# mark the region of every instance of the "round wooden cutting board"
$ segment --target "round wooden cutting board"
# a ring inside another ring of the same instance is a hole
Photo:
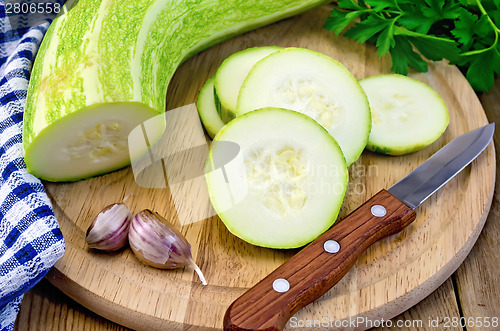
[[[130,167],[107,175],[74,183],[45,183],[66,241],[66,253],[49,274],[49,280],[72,298],[97,313],[111,320],[134,329],[191,330],[220,329],[225,311],[231,302],[298,251],[265,249],[247,243],[229,233],[217,216],[182,226],[176,217],[170,191],[166,189],[145,189],[136,184]],[[375,244],[366,251],[346,277],[324,296],[297,313],[286,328],[291,329],[308,321],[319,320],[336,325],[335,321],[359,317],[367,317],[378,320],[392,318],[423,299],[448,278],[464,260],[480,233],[490,206],[494,187],[495,163],[494,148],[491,144],[481,156],[417,209],[417,220],[402,232]],[[344,37],[336,37],[322,27],[331,7],[326,6],[238,37],[200,53],[184,63],[179,69],[170,85],[167,101],[169,109],[195,102],[198,90],[228,55],[247,47],[271,45],[304,47],[319,51],[340,61],[358,78],[390,72],[390,57],[379,58],[373,46],[360,44]],[[430,85],[443,97],[450,111],[450,124],[443,136],[430,146],[414,154],[398,157],[384,156],[365,151],[359,160],[350,167],[350,184],[340,215],[344,217],[381,189],[389,187],[458,135],[487,124],[487,119],[475,94],[457,68],[443,63],[429,64],[429,73],[410,75]],[[204,273],[209,285],[203,287],[192,269],[160,270],[146,266],[137,260],[129,248],[113,254],[103,254],[88,249],[84,240],[86,230],[99,211],[108,204],[121,201],[129,193],[127,204],[134,213],[146,208],[157,211],[179,227],[191,244],[193,257]]]

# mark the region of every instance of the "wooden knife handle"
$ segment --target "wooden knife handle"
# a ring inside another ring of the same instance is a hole
[[[350,269],[355,263],[357,259],[370,245],[379,240],[400,231],[414,220],[416,216],[415,211],[383,189],[362,205],[343,220],[322,235],[234,301],[227,310],[224,319],[224,330],[282,330],[289,319],[296,312],[321,296],[336,284]]]

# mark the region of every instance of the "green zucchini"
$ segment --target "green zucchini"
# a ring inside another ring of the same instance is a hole
[[[440,137],[447,128],[449,121],[449,115],[447,107],[440,95],[429,86],[420,81],[406,76],[394,74],[372,76],[359,81],[368,96],[372,115],[372,130],[370,134],[367,149],[383,154],[400,155],[411,153],[426,147]]]
[[[318,52],[301,48],[287,48],[270,54],[255,64],[244,81],[238,96],[236,116],[239,116],[253,110],[265,107],[278,107],[294,110],[308,115],[323,125],[337,141],[343,152],[348,166],[356,161],[366,146],[371,127],[370,112],[367,97],[357,80],[342,64],[331,58]]]
[[[241,33],[299,13],[328,2],[324,0],[238,0],[234,1],[212,0],[148,0],[126,1],[70,0],[65,4],[67,13],[56,18],[51,25],[42,43],[35,61],[29,86],[24,119],[23,135],[24,155],[28,171],[40,178],[52,181],[73,181],[109,172],[130,164],[127,147],[127,137],[131,129],[147,119],[165,111],[165,97],[169,83],[177,67],[187,58],[208,47]]]
[[[215,210],[230,232],[244,240],[255,245],[273,248],[293,248],[302,246],[313,240],[330,227],[336,220],[346,192],[348,177],[348,172],[343,154],[334,138],[320,125],[310,117],[291,110],[275,108],[264,108],[249,112],[236,118],[224,126],[215,137],[210,149],[206,169],[206,178],[210,199]],[[242,161],[226,167],[224,176],[216,165],[226,164],[227,152],[224,145],[218,142],[229,142],[238,144]]]
[[[198,95],[197,106],[198,113],[205,129],[209,135],[212,139],[225,124],[221,119],[218,113],[215,105],[214,88],[214,77],[210,77],[206,82],[200,90]]]
[[[267,47],[254,47],[245,49],[241,51],[237,52],[226,58],[217,71],[215,77],[214,85],[217,110],[221,119],[226,123],[235,118],[237,101],[239,92],[244,80],[253,66],[261,59],[283,48],[276,46],[269,46]]]

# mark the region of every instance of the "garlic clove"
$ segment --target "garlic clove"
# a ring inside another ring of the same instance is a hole
[[[122,203],[116,203],[107,206],[99,213],[90,226],[87,231],[85,240],[90,248],[92,248],[104,251],[115,251],[125,246],[128,236],[128,230],[133,216],[127,206]]]
[[[188,266],[193,268],[198,275],[203,285],[208,285],[201,271],[193,260],[191,253],[191,246],[183,235],[176,229],[172,226],[169,226],[167,220],[155,212],[146,209],[138,213],[133,218],[129,230],[128,236],[130,247],[139,260],[150,266],[161,269],[173,269]]]

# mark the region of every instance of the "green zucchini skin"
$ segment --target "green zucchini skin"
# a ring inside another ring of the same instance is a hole
[[[212,0],[147,0],[125,1],[70,0],[66,3],[67,13],[56,18],[50,27],[43,41],[33,67],[24,117],[23,142],[28,170],[43,178],[43,171],[37,171],[37,157],[30,157],[32,147],[42,132],[46,131],[70,114],[108,104],[132,103],[141,105],[148,118],[165,111],[165,98],[169,83],[175,71],[183,61],[202,50],[242,33],[330,2],[323,0],[238,0],[234,1]],[[91,176],[115,170],[124,165],[120,160],[120,164],[93,172]],[[49,149],[45,154],[49,157],[61,151]],[[68,180],[79,180],[79,175],[75,174]],[[56,176],[52,181],[67,180]]]
[[[217,111],[215,103],[214,86],[214,77],[212,77],[207,80],[205,84],[199,92],[197,103],[196,103],[199,116],[209,136],[213,139],[218,132],[224,127],[225,123],[221,119]]]

